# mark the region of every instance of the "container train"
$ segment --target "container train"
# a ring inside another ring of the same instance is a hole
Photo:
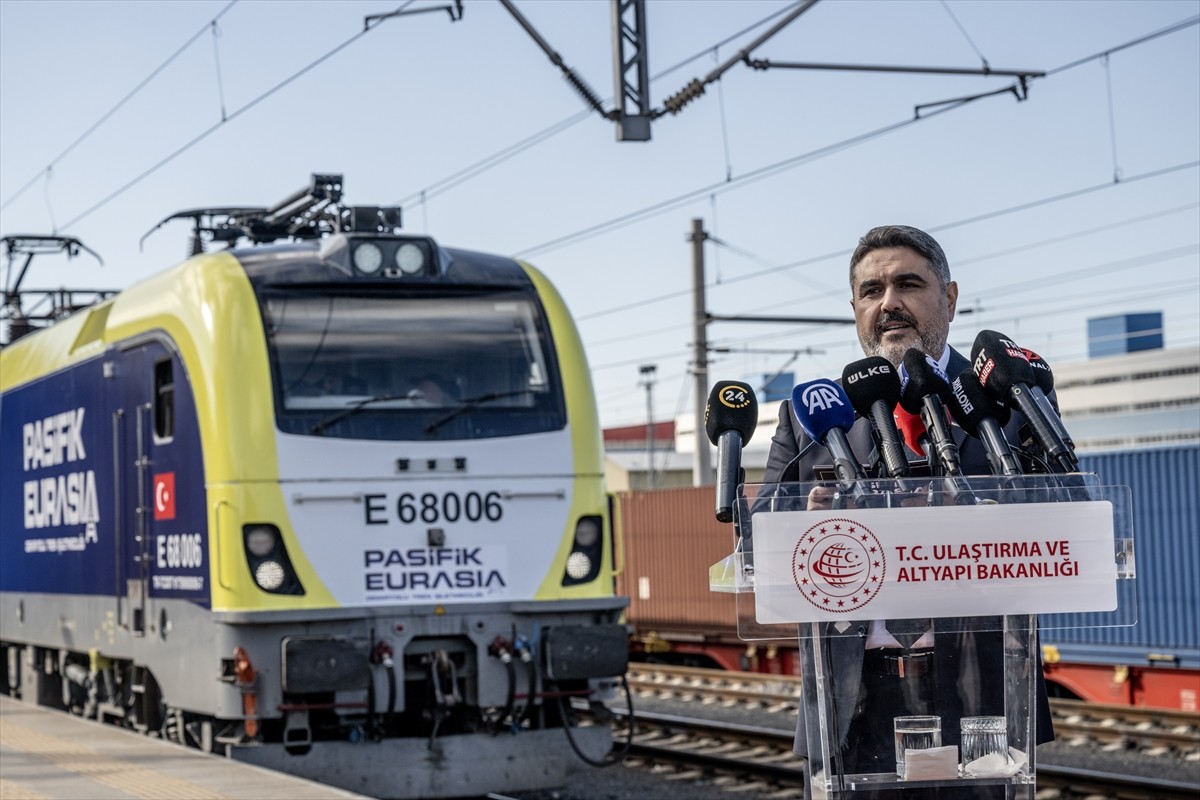
[[[581,341],[563,300],[543,274],[525,262],[441,246],[431,238],[399,233],[399,208],[342,205],[341,176],[315,174],[311,184],[275,206],[199,209],[172,215],[195,222],[192,256],[171,269],[85,307],[66,308],[37,325],[18,313],[20,291],[7,292],[10,340],[0,354],[0,691],[378,798],[450,797],[558,786],[584,760],[602,763],[613,745],[607,725],[579,725],[576,704],[611,699],[622,683],[628,660],[627,600],[617,594],[598,416]]]
[[[1137,621],[1134,625],[1086,628],[1056,627],[1047,619],[1040,634],[1044,675],[1051,695],[1107,703],[1200,711],[1200,492],[1200,444],[1147,449],[1080,454],[1080,471],[1099,474],[1106,484],[1131,487],[1137,574]],[[628,619],[633,628],[632,659],[789,675],[800,675],[795,640],[744,641],[738,638],[736,594],[709,592],[708,569],[734,550],[732,529],[713,520],[711,487],[621,493],[617,499],[615,525],[624,542],[625,566],[617,588],[630,596]]]

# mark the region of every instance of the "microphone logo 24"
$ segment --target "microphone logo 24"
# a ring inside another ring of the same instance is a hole
[[[850,384],[856,383],[859,379],[865,379],[874,376],[893,373],[890,365],[880,365],[872,366],[865,370],[854,373],[846,378],[846,382]]]
[[[810,415],[821,411],[825,411],[835,406],[846,407],[836,385],[828,383],[817,383],[805,389],[801,397]]]
[[[721,388],[718,393],[719,401],[724,405],[732,409],[739,410],[747,407],[751,404],[752,400],[749,394],[742,386],[730,385]]]

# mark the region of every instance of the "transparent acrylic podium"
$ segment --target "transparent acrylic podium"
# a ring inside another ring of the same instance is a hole
[[[953,484],[942,478],[744,485],[734,521],[738,532],[734,553],[710,569],[710,589],[737,593],[738,635],[745,640],[798,640],[803,670],[798,746],[808,759],[808,777],[813,798],[1033,798],[1036,779],[1035,747],[1048,730],[1037,632],[1050,628],[1120,626],[1137,622],[1130,488],[1104,485],[1096,474],[967,477]],[[960,729],[963,718],[1002,717],[1003,734],[991,736],[994,751],[963,764]],[[925,740],[902,754],[903,774],[897,774],[896,716],[938,716],[941,742]],[[910,639],[898,632],[914,621]]]

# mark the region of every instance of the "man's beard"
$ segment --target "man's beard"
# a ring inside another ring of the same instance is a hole
[[[930,320],[928,325],[922,326],[911,316],[902,312],[887,312],[880,317],[868,339],[861,341],[864,354],[868,356],[882,356],[895,366],[899,367],[907,350],[914,347],[935,358],[940,358],[946,345],[946,334],[933,330],[944,331],[949,327],[947,318]],[[913,342],[910,336],[903,341],[883,343],[884,325],[893,322],[899,322],[909,325],[912,331],[916,333],[917,341]]]

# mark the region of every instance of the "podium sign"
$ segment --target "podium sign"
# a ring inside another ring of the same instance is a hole
[[[736,519],[739,537],[735,552],[710,570],[711,589],[737,593],[739,635],[745,640],[786,639],[799,643],[802,693],[796,750],[806,757],[811,796],[836,800],[930,797],[1011,800],[1033,800],[1037,742],[1047,738],[1048,712],[1043,699],[1037,615],[1053,614],[1080,626],[1132,624],[1136,619],[1129,487],[1101,486],[1096,475],[1074,475],[974,476],[951,487],[925,478],[743,486]]]
[[[763,512],[753,515],[756,619],[760,623],[834,621],[854,616],[923,617],[943,616],[952,608],[956,616],[1096,611],[1112,611],[1117,606],[1116,569],[1113,559],[1113,511],[1111,502],[1087,502],[814,511]]]

